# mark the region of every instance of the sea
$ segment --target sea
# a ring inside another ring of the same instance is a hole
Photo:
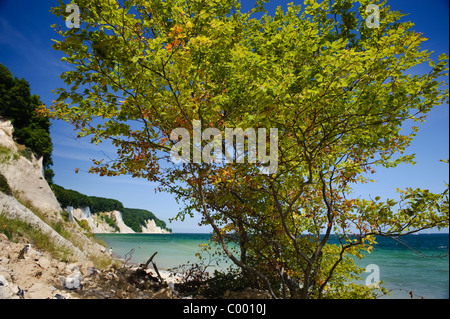
[[[432,234],[404,235],[396,239],[381,237],[376,238],[377,243],[371,253],[365,253],[365,257],[361,259],[356,259],[356,263],[367,271],[361,274],[361,284],[369,284],[380,281],[383,287],[390,291],[390,295],[380,298],[399,299],[449,299],[449,234]],[[212,253],[214,249],[205,252],[202,245],[209,242],[212,234],[197,233],[144,234],[96,234],[97,238],[104,242],[112,251],[113,255],[131,264],[145,263],[157,251],[153,259],[159,270],[175,270],[180,266],[198,263],[202,265],[208,265],[207,271],[211,273],[216,269],[224,269],[232,265],[231,263],[220,260]],[[333,243],[333,237],[329,243]]]

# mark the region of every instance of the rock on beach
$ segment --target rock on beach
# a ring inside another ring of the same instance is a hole
[[[161,299],[173,298],[173,292],[170,285],[158,283],[149,271],[144,271],[144,276],[134,276],[141,273],[134,268],[122,268],[113,264],[101,270],[93,266],[92,262],[67,263],[53,258],[46,252],[40,251],[27,243],[14,243],[9,241],[5,235],[0,234],[0,299],[146,299]],[[162,272],[162,276],[168,280],[168,274]],[[136,282],[130,281],[133,277]]]

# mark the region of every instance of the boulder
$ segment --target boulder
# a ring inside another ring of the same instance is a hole
[[[79,270],[75,270],[72,274],[65,278],[63,278],[62,283],[65,289],[70,290],[81,290],[83,286],[81,282],[82,282],[84,278]]]
[[[0,299],[20,299],[20,296],[24,297],[23,296],[23,292],[17,285],[11,284],[9,283],[3,275],[0,275]],[[20,295],[20,292],[22,292],[22,295]]]
[[[0,275],[0,286],[2,286],[7,287],[9,283],[8,282],[4,276],[2,275]]]
[[[92,266],[88,267],[87,266],[86,276],[88,277],[92,277],[98,275],[99,273],[98,269]]]

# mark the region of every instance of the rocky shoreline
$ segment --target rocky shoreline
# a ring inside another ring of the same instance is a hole
[[[16,243],[9,241],[5,235],[0,232],[0,299],[205,299],[201,296],[181,293],[183,285],[191,286],[192,282],[185,282],[182,274],[174,274],[168,271],[153,271],[147,268],[149,261],[144,265],[130,265],[125,267],[123,262],[116,260],[103,269],[95,268],[92,261],[84,262],[75,262],[69,263],[54,258],[47,252],[36,249],[28,243]],[[223,291],[221,295],[223,299],[270,299],[270,294],[256,289],[247,288],[242,291]]]
[[[35,249],[29,244],[10,242],[4,234],[0,234],[0,299],[167,299],[176,298],[171,282],[176,281],[166,272],[161,272],[163,281],[159,280],[150,270],[144,270],[136,266],[127,268],[121,267],[118,263],[114,263],[101,270],[94,267],[92,262],[67,263],[53,258],[46,252]]]

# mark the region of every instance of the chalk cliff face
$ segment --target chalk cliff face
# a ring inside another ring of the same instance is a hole
[[[63,237],[50,226],[63,222],[63,218],[60,213],[62,210],[52,190],[43,176],[42,167],[42,159],[37,159],[31,154],[31,158],[23,156],[20,151],[24,146],[16,144],[12,136],[13,128],[10,121],[0,118],[0,173],[6,181],[13,195],[0,192],[0,214],[9,219],[19,220],[30,225],[35,229],[49,236],[53,244],[70,252],[70,257],[74,260],[86,260],[92,257],[104,256],[106,252],[105,248],[87,237],[78,227],[68,227],[67,230],[71,235]]]
[[[120,231],[120,233],[134,233],[134,231],[124,223],[122,216],[122,213],[118,211],[113,211],[109,214],[111,214],[111,218],[112,216],[116,222],[116,224]]]
[[[91,232],[96,233],[113,233],[118,231],[106,222],[106,221],[101,218],[102,215],[90,214],[90,207],[80,208],[74,208],[70,206],[65,209],[69,214],[69,219],[72,223],[76,220],[79,221],[86,220]]]
[[[79,221],[86,220],[86,221],[92,233],[135,233],[135,231],[125,224],[122,217],[122,212],[115,210],[110,212],[106,212],[97,214],[91,214],[89,207],[81,208],[74,208],[70,206],[65,209],[69,213],[69,217],[73,222],[73,218]],[[153,219],[147,220],[145,225],[141,225],[142,229],[141,233],[158,233],[162,234],[169,233],[167,230],[157,226]],[[106,216],[110,219],[114,220],[116,228],[112,226],[103,218]]]
[[[15,152],[19,151],[12,137],[13,131],[13,126],[12,126],[10,121],[5,119],[0,118],[0,145]]]
[[[42,158],[35,158],[32,153],[31,160],[20,155],[19,146],[14,141],[12,137],[13,128],[11,122],[0,118],[0,147],[4,150],[0,152],[0,171],[7,180],[9,185],[16,195],[20,197],[21,201],[45,214],[49,214],[61,211],[61,208],[54,194],[42,174]]]
[[[42,163],[42,158],[36,158],[32,153],[30,158],[24,157],[20,151],[26,147],[16,144],[13,138],[13,127],[10,121],[0,117],[0,174],[3,175],[14,195],[9,200],[6,194],[1,193],[0,204],[0,215],[7,209],[11,217],[30,221],[35,219],[30,217],[34,210],[43,215],[48,223],[62,222],[63,219],[60,213],[63,209],[60,205],[54,193],[43,176]],[[69,220],[73,222],[72,226],[76,228],[78,224],[74,222],[74,218],[79,221],[85,220],[90,231],[94,233],[134,233],[136,232],[124,223],[121,212],[116,210],[114,211],[95,214],[92,214],[89,207],[79,208],[69,207],[64,208],[69,214]],[[142,233],[169,233],[168,230],[158,227],[153,219],[145,221],[145,225],[141,225]],[[44,222],[39,224],[42,229],[47,227],[43,226]],[[76,256],[81,256],[80,252],[76,250]],[[85,236],[81,232],[75,236]],[[13,213],[17,211],[28,213]]]
[[[167,230],[160,227],[156,225],[155,221],[152,219],[146,221],[146,225],[145,226],[141,226],[142,228],[142,233],[169,233]]]

